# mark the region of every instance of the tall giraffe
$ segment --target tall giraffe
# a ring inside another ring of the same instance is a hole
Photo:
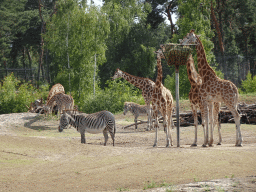
[[[129,82],[138,88],[142,90],[142,95],[147,106],[148,110],[148,123],[147,130],[151,129],[152,127],[152,119],[150,103],[152,98],[153,91],[155,86],[155,83],[151,80],[148,78],[146,78],[134,76],[121,70],[118,67],[112,79],[114,80],[115,79],[120,77],[125,79],[125,80]]]
[[[194,119],[195,133],[195,139],[192,145],[190,146],[197,146],[197,133],[198,123],[197,108],[199,108],[201,112],[202,122],[203,127],[205,123],[205,119],[202,117],[205,117],[204,109],[202,103],[200,91],[202,84],[202,79],[195,69],[194,61],[192,55],[190,55],[186,64],[187,68],[187,72],[189,81],[190,81],[191,87],[189,94],[189,98],[193,115]],[[220,108],[220,102],[214,102],[213,114],[214,120],[214,124],[213,128],[216,125],[218,125],[219,140],[218,145],[221,145],[222,139],[220,129],[221,129],[220,122],[218,122],[218,115]]]
[[[202,99],[204,110],[206,113],[206,132],[203,146],[207,145],[212,146],[213,140],[213,102],[224,102],[225,104],[231,112],[234,118],[236,125],[236,141],[235,146],[242,146],[242,137],[240,127],[240,117],[237,111],[237,105],[239,96],[237,87],[230,81],[226,80],[223,80],[218,77],[214,71],[207,62],[206,57],[205,51],[202,43],[199,38],[200,36],[195,35],[194,30],[191,30],[184,38],[180,43],[184,45],[189,44],[196,44],[197,57],[199,74],[202,79],[202,84],[200,92]],[[211,137],[208,143],[208,120],[211,125]]]
[[[65,91],[63,85],[59,84],[61,83],[56,83],[58,84],[53,85],[50,91],[49,92],[47,99],[47,102],[49,102],[49,101],[53,95],[55,95],[57,93],[64,93],[65,95]]]
[[[155,86],[152,97],[152,112],[153,116],[155,119],[155,123],[154,125],[156,133],[155,137],[155,141],[153,147],[157,147],[158,133],[158,118],[157,113],[158,115],[158,110],[160,111],[163,117],[163,123],[164,129],[166,133],[166,140],[167,142],[166,147],[169,147],[170,144],[173,145],[171,136],[170,125],[173,126],[173,122],[171,125],[172,118],[173,100],[173,98],[171,93],[162,83],[162,71],[161,58],[165,58],[161,49],[155,52],[157,55],[157,66],[158,70],[157,75]]]

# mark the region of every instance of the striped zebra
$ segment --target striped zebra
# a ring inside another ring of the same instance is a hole
[[[123,114],[126,115],[129,110],[134,116],[135,128],[136,130],[137,128],[137,118],[140,116],[144,116],[149,115],[148,112],[148,106],[146,105],[140,105],[136,103],[132,102],[125,102],[124,105],[124,110]],[[150,110],[152,110],[152,106],[150,104]],[[159,111],[158,115],[161,116],[161,114]]]
[[[114,140],[116,129],[115,119],[113,114],[110,112],[105,110],[103,111],[98,112],[91,114],[89,114],[86,116],[79,114],[69,114],[64,111],[63,115],[61,116],[58,130],[62,133],[63,129],[66,129],[68,125],[70,125],[77,129],[78,133],[79,131],[81,135],[81,143],[86,143],[85,134],[85,132],[95,134],[103,132],[103,133],[105,140],[104,146],[106,146],[108,138],[108,132],[109,132],[113,141],[113,147],[114,145]]]

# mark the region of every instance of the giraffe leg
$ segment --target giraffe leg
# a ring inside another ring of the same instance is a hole
[[[105,129],[104,128],[103,133],[105,139],[104,146],[106,146],[108,140],[108,136],[107,129]],[[112,137],[112,139],[113,139],[113,138]]]
[[[171,133],[171,129],[170,129],[172,125],[172,127],[175,126],[170,123],[173,123],[172,118],[172,111],[170,111],[169,115],[168,113],[167,122],[167,127],[169,135],[170,143],[172,147],[173,145],[172,137]]]
[[[221,120],[219,110],[220,112],[220,107],[221,103],[219,102],[217,103],[215,103],[214,106],[214,125],[217,125],[218,126],[219,142],[218,141],[217,145],[221,145],[222,140],[221,131]]]
[[[163,119],[163,123],[164,129],[166,133],[166,147],[169,147],[170,146],[169,133],[169,129],[166,119],[167,121],[166,115],[162,116],[165,117]]]
[[[238,112],[237,111],[236,107],[231,106],[231,105],[229,106],[227,105],[228,108],[231,112],[234,118],[236,126],[236,142],[235,146],[242,146],[242,137],[240,127],[240,117]]]
[[[204,133],[204,144],[201,146],[206,147],[207,147],[208,141],[208,130],[209,116],[207,103],[205,103],[204,106],[204,119],[203,117],[205,124],[203,127]]]
[[[217,145],[221,145],[222,140],[221,131],[221,123],[218,121],[217,123],[218,127],[219,141],[217,144]]]
[[[155,141],[153,147],[156,147],[157,146],[158,136],[158,119],[157,114],[156,116],[157,111],[155,112],[154,110],[153,115],[153,116],[155,120],[154,126],[155,130]]]
[[[210,139],[208,143],[208,144],[211,148],[213,145],[213,133],[214,129],[213,114],[213,103],[211,102],[209,102],[209,113],[210,127]]]
[[[195,106],[193,105],[191,105],[192,111],[194,118],[195,132],[195,137],[194,141],[191,145],[191,147],[196,146],[197,146],[197,134],[198,122],[197,111]]]
[[[148,120],[147,131],[151,130],[152,128],[152,121],[151,112],[150,103],[147,103],[147,107],[148,113],[147,111],[148,116]]]

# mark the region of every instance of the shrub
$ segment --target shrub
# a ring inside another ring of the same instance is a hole
[[[26,106],[29,106],[31,102],[33,102],[37,99],[43,98],[44,99],[46,98],[48,94],[48,90],[49,86],[47,85],[41,85],[39,90],[35,89],[30,83],[23,82],[17,79],[13,74],[9,74],[11,75],[5,77],[0,85],[0,114],[12,113],[25,112],[28,110]]]
[[[127,101],[135,102],[140,104],[144,104],[144,101],[142,96],[140,90],[134,87],[134,86],[127,82],[123,82],[120,80],[116,80],[118,81],[107,81],[108,86],[103,90],[98,90],[94,97],[92,93],[86,96],[88,97],[82,101],[80,101],[80,104],[81,108],[79,109],[87,113],[91,113],[103,110],[107,110],[112,112],[113,113],[119,112],[123,110],[124,102]]]
[[[246,93],[252,93],[256,92],[256,77],[255,75],[252,79],[252,74],[249,72],[246,77],[246,80],[242,81],[242,90]]]

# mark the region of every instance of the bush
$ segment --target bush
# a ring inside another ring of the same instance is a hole
[[[21,81],[14,77],[13,72],[12,74],[4,78],[4,79],[0,85],[0,114],[13,113],[24,112],[28,111],[27,107],[25,106],[30,106],[30,103],[35,101],[37,99],[41,99],[39,98],[43,97],[43,99],[47,98],[49,86],[47,85],[42,85],[39,90],[35,89],[31,84],[25,82],[21,82]]]
[[[82,101],[79,102],[79,106],[81,106],[80,110],[81,110],[87,113],[93,113],[98,111],[107,110],[113,112],[111,113],[116,113],[121,111],[123,110],[124,102],[128,101],[133,102],[135,102],[141,104],[145,104],[140,90],[136,88],[132,85],[126,81],[122,82],[121,80],[116,80],[118,81],[107,81],[108,86],[103,90],[98,90],[94,97],[93,94],[87,95],[87,98]]]
[[[252,93],[256,92],[256,77],[255,75],[252,79],[252,74],[249,72],[246,77],[246,80],[242,81],[242,91],[244,91],[246,93]]]

